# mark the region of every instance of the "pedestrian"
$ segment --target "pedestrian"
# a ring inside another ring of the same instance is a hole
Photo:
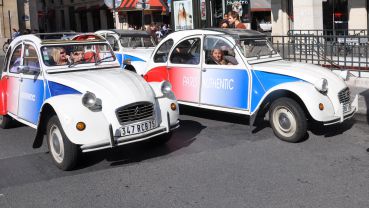
[[[219,27],[222,28],[229,28],[230,27],[228,21],[228,20],[223,19],[220,23]]]
[[[13,30],[12,35],[12,39],[14,39],[20,35],[20,32],[14,28],[11,30]]]
[[[228,19],[230,27],[231,28],[243,29],[247,29],[245,25],[241,22],[240,23],[240,19],[238,13],[234,12],[235,11],[230,11],[228,14]]]
[[[150,34],[155,42],[156,43],[158,43],[157,36],[156,32],[157,30],[155,23],[151,23],[147,29],[146,31]]]

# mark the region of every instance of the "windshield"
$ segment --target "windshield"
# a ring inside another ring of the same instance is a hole
[[[84,43],[82,44],[55,45],[47,46],[43,46],[41,50],[43,59],[45,65],[53,67],[54,66],[63,66],[72,67],[80,64],[82,65],[91,63],[95,63],[95,65],[99,64],[103,62],[111,62],[115,61],[115,57],[108,44],[102,43]]]
[[[151,36],[148,36],[144,37],[120,37],[120,40],[122,47],[136,48],[137,47],[146,47],[144,48],[151,47],[155,47],[155,44]]]
[[[239,42],[239,46],[241,49],[243,53],[246,58],[258,58],[258,59],[263,56],[269,56],[277,54],[277,53],[273,48],[269,42],[265,39],[240,39]]]

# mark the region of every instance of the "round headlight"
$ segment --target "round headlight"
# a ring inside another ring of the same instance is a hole
[[[94,106],[96,103],[96,99],[97,101],[95,94],[91,92],[87,92],[83,95],[82,99],[82,103],[85,107],[90,108]]]
[[[165,81],[164,81],[161,86],[161,90],[163,94],[167,94],[171,92],[172,88],[172,86],[169,82]]]
[[[328,81],[324,78],[323,78],[319,80],[314,84],[316,89],[321,92],[327,92],[328,88]]]

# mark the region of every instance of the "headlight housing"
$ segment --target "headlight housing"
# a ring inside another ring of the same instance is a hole
[[[163,81],[165,82],[162,82],[161,88],[161,92],[165,95],[167,95],[172,92],[172,85],[167,81]]]
[[[83,105],[91,110],[101,110],[101,100],[97,98],[95,94],[87,91],[82,97],[82,103]]]
[[[328,83],[327,79],[323,78],[321,78],[321,79],[315,82],[314,85],[317,90],[323,93],[326,93],[328,90]]]

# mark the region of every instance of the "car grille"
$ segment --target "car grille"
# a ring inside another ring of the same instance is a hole
[[[154,106],[152,103],[148,102],[139,102],[141,103],[136,103],[121,107],[116,110],[116,113],[119,123],[122,124],[132,123],[137,121],[144,120],[150,118],[152,118],[154,113]]]
[[[338,93],[339,102],[343,104],[344,105],[349,104],[350,102],[350,92],[349,88],[346,88],[342,90]]]

